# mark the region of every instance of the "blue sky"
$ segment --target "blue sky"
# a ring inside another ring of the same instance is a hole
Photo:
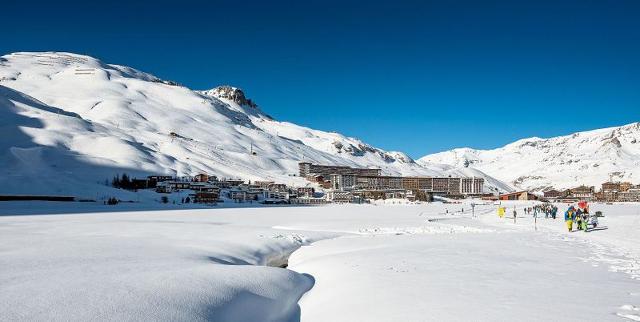
[[[128,65],[183,84],[194,89],[207,89],[224,83],[242,87],[267,113],[277,118],[320,129],[341,132],[385,149],[404,151],[414,157],[457,147],[494,148],[523,137],[538,136],[545,137],[640,121],[640,1],[382,1],[349,2],[345,1],[232,1],[222,2],[160,1],[131,3],[114,1],[94,3],[68,1],[28,2],[10,0],[3,2],[0,14],[3,30],[0,40],[0,52],[57,50],[74,52],[96,56],[106,62]]]

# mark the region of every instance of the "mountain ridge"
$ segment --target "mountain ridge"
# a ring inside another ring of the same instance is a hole
[[[467,148],[459,148],[428,155],[418,159],[418,163],[428,164],[432,163],[468,167],[480,170],[501,180],[523,189],[539,191],[571,188],[581,184],[597,186],[611,178],[617,180],[640,181],[640,121],[624,125],[586,131],[548,138],[533,137],[518,140],[499,148],[486,150]]]

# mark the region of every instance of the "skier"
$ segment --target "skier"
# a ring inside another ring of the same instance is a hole
[[[577,225],[577,229],[580,230],[582,230],[582,211],[579,207],[575,213],[575,214],[574,218]]]
[[[549,218],[551,214],[552,210],[551,206],[548,203],[545,208],[545,218]]]
[[[505,208],[503,207],[498,207],[498,208],[497,212],[499,217],[502,218],[504,217],[505,213]]]
[[[585,208],[582,214],[582,218],[581,223],[582,221],[582,230],[586,232],[587,232],[587,228],[589,217],[588,208]]]
[[[557,214],[557,212],[558,208],[554,206],[551,211],[552,220],[553,218],[555,221]]]
[[[569,232],[572,232],[574,215],[574,211],[573,213],[574,208],[572,207],[571,207],[565,212],[565,216],[564,218]]]

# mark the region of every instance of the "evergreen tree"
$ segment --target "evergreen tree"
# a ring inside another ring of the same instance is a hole
[[[112,180],[112,186],[116,188],[120,188],[120,181],[119,176],[116,175]]]

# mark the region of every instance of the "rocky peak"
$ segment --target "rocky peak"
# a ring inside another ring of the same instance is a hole
[[[217,98],[229,100],[234,102],[242,106],[248,106],[254,108],[258,108],[257,104],[250,99],[246,98],[244,92],[239,88],[226,85],[222,85],[224,86],[219,86],[207,91],[203,92],[206,95],[212,96]]]

